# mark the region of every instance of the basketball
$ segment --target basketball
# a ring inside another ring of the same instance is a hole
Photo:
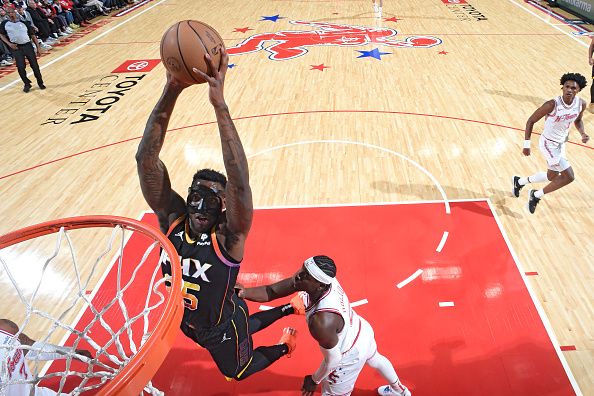
[[[208,74],[208,70],[207,65],[204,59],[204,54],[209,53],[216,69],[219,67],[221,56],[221,50],[224,46],[223,40],[215,29],[208,25],[202,22],[191,20],[185,20],[176,23],[168,29],[164,34],[161,41],[160,48],[161,59],[166,69],[177,79],[188,84],[198,84],[207,82],[191,70],[195,68]]]

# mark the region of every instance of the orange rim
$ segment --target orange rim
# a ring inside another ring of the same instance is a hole
[[[172,286],[161,317],[158,321],[151,335],[129,362],[115,377],[100,388],[98,395],[138,395],[151,379],[162,363],[173,344],[181,322],[183,313],[183,301],[181,293],[182,285],[181,267],[178,255],[173,245],[161,231],[154,227],[136,220],[117,216],[94,215],[59,219],[31,226],[0,236],[0,249],[31,239],[50,234],[59,232],[62,227],[68,230],[86,228],[109,227],[121,226],[128,230],[136,231],[156,240],[161,244],[166,251],[171,261],[172,273]]]

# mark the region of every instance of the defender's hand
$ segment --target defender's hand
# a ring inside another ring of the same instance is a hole
[[[87,350],[83,349],[77,349],[75,350],[76,354],[81,355],[89,359],[90,360],[94,359],[93,358],[92,354]],[[77,358],[74,359],[81,361],[85,361],[84,360]]]
[[[302,396],[313,396],[314,392],[316,391],[317,385],[313,380],[311,375],[307,375],[309,376],[305,376],[302,388]]]
[[[245,287],[240,283],[236,283],[234,287],[235,291],[235,292],[239,298],[244,298],[245,291],[244,293]]]

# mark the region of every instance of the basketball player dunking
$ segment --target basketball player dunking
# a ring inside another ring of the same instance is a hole
[[[223,91],[229,57],[223,48],[220,68],[216,69],[209,55],[204,56],[208,69],[208,75],[196,69],[193,71],[209,83],[209,99],[215,110],[222,147],[224,164],[228,177],[214,170],[202,169],[196,172],[189,188],[186,201],[173,190],[167,170],[159,156],[165,137],[169,120],[177,98],[186,85],[167,74],[167,81],[162,95],[149,117],[136,157],[142,192],[147,202],[157,215],[161,229],[173,244],[181,258],[184,284],[183,288],[185,307],[181,328],[185,335],[208,350],[219,369],[226,377],[240,380],[265,368],[295,348],[295,331],[287,327],[278,345],[253,348],[252,335],[282,317],[293,313],[295,309],[289,304],[249,316],[247,304],[235,294],[234,287],[244,253],[244,245],[251,226],[253,211],[247,159],[224,98]],[[171,274],[170,263],[166,255],[162,253],[161,262],[164,274]]]
[[[530,139],[534,124],[545,116],[545,122],[544,129],[539,141],[539,148],[546,160],[548,168],[547,172],[539,172],[528,177],[512,176],[512,192],[515,197],[519,197],[522,188],[529,183],[550,182],[541,190],[530,190],[527,207],[530,213],[534,213],[538,203],[545,195],[563,187],[574,181],[574,173],[565,155],[565,144],[568,139],[569,131],[572,121],[581,135],[582,143],[588,143],[589,137],[584,131],[584,124],[582,118],[586,104],[584,100],[578,97],[577,93],[587,85],[586,78],[579,73],[567,73],[562,76],[560,82],[562,86],[562,95],[545,103],[531,115],[526,124],[523,154],[528,157],[531,153],[530,146]]]
[[[303,266],[294,276],[270,285],[248,288],[237,285],[241,297],[252,301],[265,302],[290,295],[297,291],[302,291],[292,301],[304,302],[306,319],[311,335],[317,340],[324,358],[318,370],[311,375],[305,376],[302,388],[302,395],[311,396],[315,392],[318,384],[322,383],[322,396],[336,395],[347,396],[353,391],[357,377],[366,363],[377,370],[390,384],[378,387],[378,394],[383,395],[410,396],[411,392],[401,383],[390,361],[378,352],[373,330],[369,323],[351,308],[348,298],[336,278],[336,266],[333,260],[326,256],[315,256],[305,260]]]

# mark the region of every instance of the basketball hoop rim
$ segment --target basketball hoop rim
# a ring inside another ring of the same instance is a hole
[[[172,272],[169,294],[163,312],[149,338],[140,348],[127,365],[112,379],[99,389],[98,395],[138,395],[151,379],[158,369],[165,358],[175,339],[182,319],[183,312],[182,283],[181,266],[178,254],[171,242],[160,230],[155,227],[130,218],[107,215],[89,215],[83,216],[58,219],[26,227],[0,236],[0,249],[28,240],[42,236],[59,232],[61,228],[68,230],[87,228],[112,228],[119,225],[128,230],[139,232],[148,237],[157,240],[165,250],[170,260]]]

